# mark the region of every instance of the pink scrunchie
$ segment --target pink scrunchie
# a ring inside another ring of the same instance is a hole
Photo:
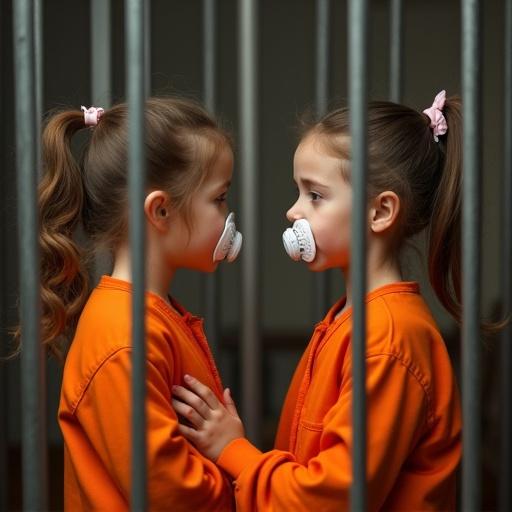
[[[438,136],[446,133],[448,128],[447,123],[442,111],[444,107],[446,99],[446,92],[447,91],[443,90],[437,94],[431,107],[422,111],[431,119],[430,126],[433,130],[434,139],[437,143],[439,140]]]
[[[97,107],[93,107],[87,108],[81,105],[81,109],[84,113],[84,120],[86,126],[93,126],[97,125],[99,120],[104,113],[104,109],[100,107],[96,108]]]

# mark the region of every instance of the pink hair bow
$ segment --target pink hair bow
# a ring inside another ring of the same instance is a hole
[[[81,109],[84,113],[84,120],[86,126],[93,126],[97,125],[99,120],[104,113],[104,109],[100,107],[96,108],[97,107],[93,107],[87,108],[81,105]]]
[[[430,126],[433,130],[434,139],[437,143],[439,140],[438,136],[446,133],[448,128],[447,123],[442,111],[444,107],[446,99],[446,92],[447,91],[443,90],[437,94],[431,107],[422,111],[431,119]]]

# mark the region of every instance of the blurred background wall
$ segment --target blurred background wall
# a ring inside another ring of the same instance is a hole
[[[283,398],[295,365],[315,324],[313,275],[304,266],[291,261],[282,249],[281,234],[288,224],[284,214],[296,197],[292,176],[292,162],[300,116],[314,107],[315,49],[315,0],[260,0],[259,5],[259,69],[261,241],[261,263],[264,412],[263,448],[270,448]],[[503,125],[503,2],[483,2],[483,134],[484,138],[483,199],[483,247],[482,300],[483,312],[491,316],[500,303],[500,250]],[[452,0],[405,1],[404,78],[404,103],[422,110],[430,105],[436,93],[444,87],[449,95],[460,92],[460,2]],[[44,4],[44,112],[63,107],[77,108],[97,102],[91,95],[91,17],[89,1],[45,0]],[[16,201],[15,180],[12,15],[12,0],[0,0],[0,217],[0,272],[2,348],[4,355],[9,349],[9,328],[16,324],[17,288]],[[151,94],[176,94],[203,99],[202,51],[202,0],[151,0]],[[0,480],[8,483],[8,502],[0,503],[0,509],[21,507],[19,497],[20,387],[19,360],[0,364],[0,433],[7,441],[6,458],[0,457]],[[238,132],[237,35],[237,0],[218,1],[217,112],[237,141]],[[221,297],[221,335],[217,357],[225,385],[238,389],[239,286],[240,263],[220,267]],[[494,509],[497,447],[497,371],[493,371],[499,358],[499,344],[488,342],[482,363],[484,379],[484,466],[486,511]],[[370,98],[387,100],[389,76],[389,0],[371,1],[370,36]],[[332,1],[330,18],[329,105],[343,104],[347,94],[347,34],[345,1]],[[52,488],[51,503],[56,510],[62,506],[62,440],[56,421],[61,373],[60,365],[50,359],[47,372],[48,420]],[[459,364],[458,330],[438,306],[425,278],[425,264],[412,250],[405,259],[406,278],[418,279],[446,337],[456,370]],[[121,0],[112,0],[112,100],[124,100],[124,8]],[[182,271],[173,284],[172,293],[192,312],[204,315],[203,275]],[[344,292],[340,273],[329,272],[330,294],[332,303]],[[231,209],[238,211],[236,162],[234,184],[230,197]]]

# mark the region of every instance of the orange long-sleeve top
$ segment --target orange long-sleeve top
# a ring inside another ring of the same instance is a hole
[[[65,509],[73,512],[90,510],[120,511],[129,510],[131,433],[131,367],[132,345],[131,322],[131,284],[104,275],[99,284],[93,291],[82,313],[65,364],[58,417],[64,440],[64,489]],[[203,331],[201,319],[193,316],[173,301],[174,310],[163,298],[148,292],[146,296],[147,362],[147,476],[149,509],[157,511],[226,511],[235,510],[231,481],[216,465],[204,457],[177,432],[178,421],[171,403],[172,385],[182,384],[185,373],[199,376],[221,400],[223,388]]]
[[[383,286],[367,295],[366,385],[367,397],[367,484],[368,510],[418,511],[431,510],[455,510],[456,471],[461,455],[461,416],[458,390],[446,348],[432,316],[420,295],[417,283],[404,282]],[[352,354],[351,349],[352,311],[349,307],[337,316],[345,302],[342,298],[317,326],[292,380],[282,413],[274,450],[263,454],[245,439],[236,439],[226,446],[216,463],[235,479],[236,510],[266,512],[335,511],[348,510],[351,481],[352,419]]]

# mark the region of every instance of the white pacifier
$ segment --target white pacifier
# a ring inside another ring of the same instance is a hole
[[[235,220],[235,214],[231,211],[226,220],[224,230],[218,242],[213,254],[213,262],[221,261],[226,258],[229,263],[235,260],[240,250],[242,243],[242,234],[236,230]]]
[[[311,262],[315,259],[316,249],[314,238],[309,224],[306,219],[300,219],[295,221],[292,227],[285,230],[283,234],[283,243],[286,251],[291,258],[295,261],[300,261],[301,259],[306,262]]]

